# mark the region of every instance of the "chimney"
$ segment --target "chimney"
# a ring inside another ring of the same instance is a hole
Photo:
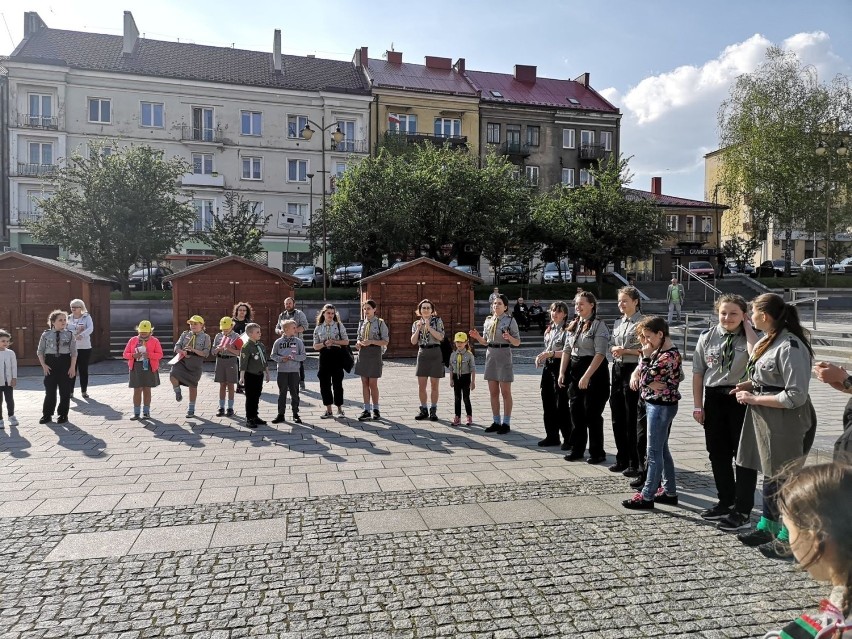
[[[274,29],[273,50],[273,65],[275,74],[281,74],[282,72],[281,38],[281,29]]]
[[[450,58],[431,56],[425,56],[425,66],[430,69],[445,70],[452,70],[452,59]]]
[[[356,68],[368,68],[368,47],[361,47],[358,49],[356,49],[353,58],[353,63]]]
[[[26,39],[41,29],[48,27],[46,25],[37,12],[24,12],[24,38]]]
[[[662,195],[661,185],[662,181],[662,177],[652,177],[651,182],[651,192],[656,198]]]
[[[123,26],[123,47],[122,54],[126,57],[132,56],[139,37],[139,32],[134,19],[130,11],[124,11]]]
[[[465,72],[465,59],[463,58],[459,58],[455,64],[454,66],[456,70],[459,74],[464,74]]]
[[[573,80],[583,85],[584,87],[588,88],[590,80],[590,72],[585,72]]]
[[[402,52],[394,51],[386,51],[387,62],[389,63],[398,64],[402,64]]]
[[[525,83],[534,84],[536,81],[537,71],[537,67],[533,65],[516,65],[514,67],[514,76],[515,80]]]

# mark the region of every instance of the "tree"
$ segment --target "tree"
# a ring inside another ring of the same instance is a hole
[[[745,237],[734,235],[722,245],[722,250],[726,258],[734,260],[740,273],[744,273],[747,265],[751,264],[754,255],[761,247],[763,241],[752,235]]]
[[[224,195],[224,210],[213,218],[213,222],[208,232],[202,234],[201,240],[210,246],[218,257],[233,255],[252,260],[256,260],[264,250],[261,242],[263,230],[271,217],[258,210],[257,203],[252,204],[233,191],[227,191]]]
[[[722,152],[721,181],[731,203],[744,203],[750,207],[755,228],[766,228],[770,223],[785,234],[785,269],[789,273],[793,230],[825,229],[825,207],[819,208],[819,200],[825,196],[826,159],[821,159],[814,151],[826,133],[849,130],[852,112],[848,77],[838,76],[831,85],[820,84],[815,68],[803,65],[794,54],[772,46],[767,50],[765,62],[752,73],[740,76],[732,88],[730,96],[719,108],[719,121]],[[849,184],[849,168],[844,163],[842,180]]]
[[[179,178],[192,168],[180,158],[164,159],[162,151],[146,146],[113,147],[113,154],[103,155],[104,143],[95,143],[90,147],[89,158],[75,153],[57,173],[53,181],[54,194],[38,202],[44,213],[39,220],[29,224],[28,228],[37,240],[60,245],[79,257],[85,269],[120,281],[123,297],[129,300],[129,272],[141,260],[157,259],[174,250],[191,236],[197,215],[179,190]]]
[[[667,235],[660,211],[654,202],[634,195],[626,186],[631,180],[625,159],[619,158],[605,163],[602,167],[589,170],[595,182],[574,188],[557,185],[548,193],[538,198],[533,210],[533,216],[550,237],[563,238],[571,253],[596,271],[597,289],[601,292],[604,270],[610,262],[619,262],[631,256],[644,257],[657,247]]]

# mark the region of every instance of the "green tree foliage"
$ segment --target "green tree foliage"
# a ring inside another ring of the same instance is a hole
[[[761,247],[762,241],[753,236],[744,237],[739,235],[735,235],[723,244],[722,250],[726,258],[730,259],[735,261],[739,272],[744,274],[746,265],[751,265],[754,255]]]
[[[568,252],[596,271],[598,292],[602,291],[603,271],[610,262],[619,263],[631,256],[641,258],[647,256],[667,235],[659,208],[651,201],[636,195],[625,187],[632,180],[627,168],[627,160],[620,158],[590,171],[595,182],[572,189],[558,184],[549,192],[538,197],[532,210],[535,223],[548,238],[561,238]]]
[[[255,261],[264,250],[261,241],[265,227],[271,217],[258,210],[258,205],[249,202],[232,190],[224,193],[224,207],[214,218],[211,228],[198,238],[205,243],[220,257],[234,255]]]
[[[193,231],[196,214],[179,189],[180,176],[192,170],[188,163],[178,158],[164,159],[162,151],[143,145],[118,148],[114,143],[112,155],[103,155],[104,143],[94,143],[87,158],[75,153],[58,172],[53,181],[54,195],[39,202],[43,212],[42,218],[28,225],[28,229],[38,241],[60,245],[81,259],[83,268],[118,280],[121,284],[124,299],[130,297],[128,282],[131,270],[138,261],[158,259],[174,250],[190,237]]]

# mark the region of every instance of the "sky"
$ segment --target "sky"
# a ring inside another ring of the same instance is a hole
[[[249,6],[220,0],[174,2],[159,0],[113,2],[105,0],[25,0],[0,4],[0,55],[8,55],[23,37],[23,11],[37,11],[49,27],[120,35],[123,10],[131,10],[141,34],[148,38],[271,51],[274,28],[281,28],[283,53],[349,60],[357,47],[368,46],[372,58],[391,48],[402,52],[404,60],[422,64],[426,55],[466,59],[468,69],[511,73],[515,64],[537,65],[539,76],[571,79],[589,71],[592,85],[622,111],[622,153],[629,159],[634,188],[649,190],[651,176],[661,176],[665,194],[700,199],[704,197],[704,154],[718,147],[717,111],[737,76],[755,70],[772,44],[794,51],[827,82],[838,73],[852,76],[852,0],[719,0],[710,3],[697,0],[543,0],[521,3],[498,0],[432,1],[424,5],[376,0],[316,0],[305,2],[254,0]]]

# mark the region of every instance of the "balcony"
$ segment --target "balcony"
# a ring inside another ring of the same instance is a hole
[[[529,157],[531,152],[529,144],[523,144],[519,142],[511,142],[507,141],[502,144],[500,148],[500,152],[505,155],[524,158]]]
[[[676,233],[676,238],[678,243],[689,244],[703,244],[707,243],[711,235],[710,232],[680,231]]]
[[[196,127],[189,125],[181,125],[181,141],[189,141],[213,143],[223,143],[224,139],[221,129],[217,127],[215,128]]]
[[[225,184],[224,180],[224,176],[218,173],[213,173],[207,174],[187,173],[182,176],[182,187],[189,187],[224,188]]]
[[[58,118],[54,116],[45,116],[34,114],[19,114],[18,119],[18,126],[26,128],[32,128],[52,130],[58,130]]]
[[[579,160],[599,160],[604,158],[608,152],[603,145],[587,144],[582,144],[579,149]]]
[[[360,153],[364,154],[369,153],[369,145],[367,140],[359,139],[361,140],[353,140],[345,139],[338,143],[332,143],[331,150],[335,152],[350,153]]]
[[[10,221],[11,225],[23,225],[30,222],[36,222],[42,218],[43,212],[39,210],[13,210],[11,212]]]
[[[17,166],[17,176],[28,177],[33,177],[52,176],[58,169],[57,165],[51,164],[41,164],[23,163],[19,162]]]
[[[410,144],[419,144],[428,142],[437,146],[442,146],[447,142],[451,148],[467,147],[467,136],[443,135],[437,135],[433,133],[398,131],[387,131],[386,136],[387,141],[402,140]]]

